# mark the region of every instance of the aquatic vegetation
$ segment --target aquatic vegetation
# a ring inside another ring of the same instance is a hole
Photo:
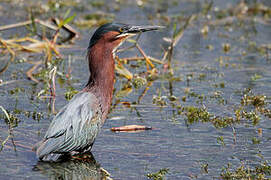
[[[158,172],[152,173],[150,173],[146,175],[148,179],[159,180],[163,180],[165,175],[169,173],[169,169],[167,168],[163,168],[164,169],[160,169]]]
[[[7,70],[8,66],[9,66],[10,62],[13,62],[17,54],[25,52],[28,53],[45,53],[44,63],[46,68],[50,62],[51,62],[54,56],[61,59],[61,55],[58,48],[66,47],[61,45],[57,41],[60,35],[60,29],[65,29],[71,35],[63,41],[68,41],[74,38],[78,37],[76,32],[70,27],[66,24],[73,20],[76,14],[69,16],[69,11],[67,11],[62,19],[53,18],[52,21],[56,24],[54,25],[35,18],[31,16],[31,20],[25,22],[13,24],[14,25],[8,25],[0,27],[1,30],[6,30],[17,27],[24,26],[29,25],[27,24],[32,24],[34,33],[37,34],[36,23],[38,23],[46,28],[54,30],[55,32],[51,40],[45,36],[42,37],[41,40],[31,37],[27,37],[8,39],[2,39],[0,36],[0,45],[1,43],[0,49],[2,49],[2,53],[10,53],[10,59],[2,69],[0,69],[0,74]],[[32,73],[42,62],[34,62],[34,66],[26,72],[27,76],[33,81],[38,82],[38,79],[33,78]]]
[[[229,43],[224,43],[226,44],[222,44],[223,50],[226,54],[227,53],[229,52],[231,47]]]
[[[218,138],[217,136],[217,143],[223,145],[221,146],[225,146],[225,144],[223,136],[219,136]]]
[[[209,166],[207,162],[206,164],[202,164],[201,167],[201,171],[204,173],[208,174],[208,166]]]
[[[222,168],[220,176],[221,179],[226,179],[224,180],[233,179],[255,179],[259,180],[270,179],[268,178],[271,174],[271,167],[269,162],[265,161],[260,164],[255,166],[256,167],[251,167],[248,165],[242,164],[238,167],[234,169],[233,168],[231,164],[229,164],[225,167]]]
[[[260,140],[255,137],[252,138],[252,143],[255,144],[259,144],[260,142]]]
[[[253,106],[255,108],[254,113],[254,114],[258,112],[265,116],[269,117],[270,119],[271,115],[271,109],[267,106],[271,103],[266,100],[271,98],[264,95],[255,95],[252,91],[248,89],[249,90],[245,90],[241,100],[241,105],[245,107],[248,106]]]
[[[199,108],[192,106],[188,106],[186,107],[182,107],[179,111],[178,110],[179,114],[184,114],[186,117],[189,123],[192,124],[200,121],[205,122],[210,122],[213,116],[213,115],[208,112],[203,106],[203,108]]]
[[[137,76],[133,78],[133,82],[132,83],[135,89],[136,88],[137,89],[142,87],[143,86],[147,83],[147,80],[146,79],[139,76]]]
[[[72,89],[70,90],[66,92],[65,91],[65,96],[66,100],[68,100],[72,99],[72,97],[80,91]]]
[[[19,119],[15,114],[4,109],[4,107],[0,106],[0,108],[4,113],[1,117],[1,119],[4,119],[7,124],[8,124],[10,128],[13,128],[17,126],[20,120]]]
[[[262,78],[262,76],[258,74],[253,74],[255,75],[250,78],[252,79],[250,80],[255,81]]]
[[[153,98],[153,104],[160,105],[158,106],[163,106],[167,105],[167,101],[166,103],[167,97],[165,96],[158,96],[154,95]]]

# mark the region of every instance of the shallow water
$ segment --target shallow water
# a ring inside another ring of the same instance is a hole
[[[270,55],[262,54],[255,50],[250,43],[255,42],[258,46],[270,43],[271,37],[270,17],[265,24],[249,19],[241,22],[239,20],[227,26],[219,25],[210,27],[208,34],[205,38],[200,32],[208,19],[200,17],[185,30],[182,38],[174,50],[173,61],[174,77],[182,79],[179,81],[164,77],[154,80],[142,100],[138,101],[146,86],[136,89],[126,96],[122,97],[114,96],[113,108],[102,130],[93,147],[92,152],[96,162],[67,162],[59,164],[38,163],[34,153],[31,149],[32,145],[43,137],[53,115],[49,111],[49,100],[42,100],[36,97],[43,87],[43,83],[36,85],[28,80],[24,72],[33,65],[26,63],[11,63],[9,67],[0,77],[4,81],[16,80],[16,82],[5,85],[0,85],[0,105],[10,112],[23,112],[16,114],[18,122],[12,131],[13,138],[9,138],[0,153],[0,173],[1,179],[90,179],[100,179],[102,175],[101,167],[107,171],[113,179],[147,179],[147,174],[157,172],[161,169],[167,168],[169,172],[165,175],[165,179],[189,179],[193,178],[206,179],[219,178],[221,169],[231,162],[235,168],[242,162],[253,167],[264,160],[271,160],[270,139],[271,129],[270,118],[260,114],[260,121],[255,125],[248,119],[242,119],[240,123],[223,128],[216,128],[211,122],[189,122],[187,116],[178,114],[177,105],[201,107],[206,107],[210,113],[220,117],[229,116],[234,118],[234,111],[240,104],[243,91],[249,88],[256,95],[266,95],[266,108],[270,109],[271,86]],[[205,1],[178,1],[161,2],[147,2],[144,7],[139,7],[132,1],[117,3],[109,1],[105,4],[110,8],[101,8],[115,15],[115,21],[133,24],[158,24],[165,25],[160,16],[175,16],[181,14],[188,16],[201,11]],[[84,87],[89,75],[85,57],[87,45],[91,35],[95,28],[79,29],[81,38],[76,40],[73,48],[61,50],[65,60],[60,62],[58,69],[67,73],[68,65],[67,59],[70,57],[72,70],[71,74],[72,78],[71,82],[65,81],[63,85],[57,82],[55,107],[57,111],[68,102],[63,95],[70,87],[80,90]],[[162,38],[171,36],[173,32],[172,24],[162,31],[141,34],[139,43],[148,55],[161,59],[163,52],[162,48],[168,45]],[[8,11],[0,12],[0,25],[21,21],[27,19],[26,5],[22,3],[10,2],[0,2],[0,10],[6,7],[17,10],[14,16]],[[154,130],[135,133],[112,133],[109,128],[133,124],[152,126]],[[167,105],[161,107],[152,103],[154,95],[168,96],[172,93],[178,99],[174,103],[166,99]],[[81,2],[73,9],[77,14],[77,18],[100,8],[90,8],[86,2]],[[0,122],[0,143],[8,137],[8,123],[2,118]],[[0,37],[24,34],[23,28],[1,32]],[[17,59],[40,60],[42,55],[19,54]],[[117,77],[115,95],[128,82],[123,78]],[[214,7],[224,8],[236,5],[233,1],[227,1],[226,5],[221,1],[215,1]],[[137,53],[136,49],[120,54],[120,57],[132,56]],[[127,67],[134,73],[145,71],[145,65],[135,69]],[[137,102],[129,107],[120,104],[116,104],[117,100],[125,102]],[[222,43],[230,44],[230,51],[224,53]],[[205,97],[202,102],[190,92]],[[208,173],[204,172],[201,167],[208,164]],[[270,8],[270,1],[258,1],[263,3]],[[225,146],[218,141],[218,137],[223,137]],[[41,118],[35,118],[35,112],[41,112]],[[260,139],[260,143],[253,143],[252,138]],[[205,47],[209,45],[213,45],[213,51]],[[157,70],[162,71],[162,65],[157,65]],[[1,62],[6,61],[8,57],[1,57]],[[120,5],[119,11],[111,8]],[[48,15],[42,14],[38,18],[44,18]],[[186,96],[186,102],[182,101],[182,96]],[[26,111],[30,113],[29,117],[25,115]],[[215,12],[211,13],[214,21]],[[221,95],[215,98],[211,98],[217,94]],[[263,133],[257,133],[260,128]],[[170,82],[173,90],[170,90]],[[186,94],[189,88],[190,94]],[[225,87],[219,85],[223,83]]]

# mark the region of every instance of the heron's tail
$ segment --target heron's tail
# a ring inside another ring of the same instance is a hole
[[[41,160],[44,161],[49,161],[54,162],[61,161],[61,156],[62,158],[63,154],[57,154],[51,153],[53,154],[50,154],[43,156]]]
[[[50,153],[48,152],[48,148],[46,148],[47,140],[43,140],[37,143],[33,146],[32,150],[36,152],[38,158],[42,161],[54,161],[52,162],[60,161],[61,158],[60,157],[64,154]]]

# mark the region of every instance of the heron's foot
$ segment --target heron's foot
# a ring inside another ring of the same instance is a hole
[[[86,161],[90,162],[91,161],[95,161],[94,157],[93,156],[90,152],[85,152],[87,153],[72,155],[71,158],[75,160]]]

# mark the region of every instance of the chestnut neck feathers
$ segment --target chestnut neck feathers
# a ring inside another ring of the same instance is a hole
[[[120,40],[114,41],[110,41],[110,40],[113,36],[111,32],[106,34],[101,38],[92,46],[89,48],[88,57],[89,63],[90,77],[88,83],[85,88],[84,91],[93,93],[99,100],[106,115],[108,113],[112,101],[112,97],[114,85],[114,63],[113,52],[114,48],[118,46],[119,45],[121,41]]]

